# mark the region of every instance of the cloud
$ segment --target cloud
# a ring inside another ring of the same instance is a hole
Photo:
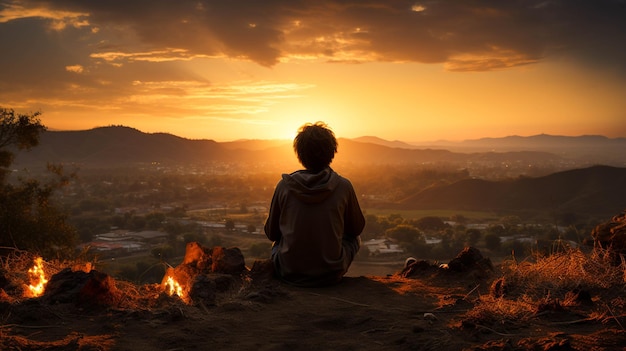
[[[140,107],[146,110],[154,109],[151,113],[156,113],[173,115],[196,115],[201,114],[207,116],[240,115],[252,115],[268,111],[270,106],[281,100],[298,98],[301,91],[314,87],[308,84],[289,84],[265,81],[255,82],[238,82],[227,85],[219,85],[190,81],[136,81],[132,83],[135,87],[133,94],[126,96],[121,96],[117,104],[132,106],[134,110]]]
[[[68,72],[81,73],[83,73],[84,69],[84,67],[80,65],[71,65],[65,67]]]
[[[460,71],[501,69],[540,61],[552,56],[569,57],[588,63],[599,62],[603,64],[624,65],[626,53],[621,48],[626,40],[626,4],[620,0],[540,0],[518,1],[467,1],[463,0],[389,1],[358,0],[344,1],[231,1],[205,0],[185,1],[149,0],[122,1],[42,0],[16,0],[0,12],[0,23],[30,17],[79,24],[100,35],[105,30],[115,42],[114,35],[120,36],[119,29],[136,37],[139,50],[181,49],[189,56],[222,56],[250,60],[265,66],[272,66],[289,59],[314,58],[332,61],[354,62],[373,61],[442,63],[451,69]],[[104,55],[103,51],[91,55]]]

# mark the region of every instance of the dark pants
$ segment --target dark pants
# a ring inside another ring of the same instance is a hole
[[[311,286],[315,285],[320,286],[338,283],[349,268],[360,248],[361,244],[360,236],[355,237],[349,236],[344,236],[342,240],[342,244],[344,255],[343,266],[345,267],[343,271],[330,272],[326,275],[312,279],[315,277],[310,277],[307,282],[299,282],[291,281],[291,283],[304,286]],[[276,256],[278,252],[278,242],[274,242],[272,248],[270,258],[274,265],[276,274],[279,274],[280,270],[279,264]]]

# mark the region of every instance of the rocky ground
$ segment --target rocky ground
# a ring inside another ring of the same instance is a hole
[[[35,298],[18,297],[11,272],[4,271],[4,289],[0,290],[0,350],[293,350],[626,350],[624,290],[593,287],[560,291],[555,289],[539,298],[525,288],[531,284],[504,272],[502,267],[494,267],[477,250],[466,249],[442,268],[424,261],[415,261],[406,269],[393,275],[348,277],[339,285],[323,288],[302,288],[291,286],[272,278],[267,262],[257,262],[251,267],[241,267],[236,249],[210,249],[196,246],[181,265],[168,272],[182,281],[181,297],[165,292],[171,287],[165,283],[139,286],[116,280],[94,270],[64,269],[51,278],[44,294]]]

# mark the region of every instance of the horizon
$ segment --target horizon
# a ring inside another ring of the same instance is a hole
[[[392,143],[396,142],[410,144],[443,143],[460,143],[468,141],[473,141],[491,139],[522,138],[530,138],[543,136],[554,137],[580,138],[585,137],[599,137],[612,140],[619,139],[626,139],[626,137],[610,137],[605,135],[597,134],[563,135],[554,134],[541,133],[529,135],[520,135],[516,134],[499,137],[485,136],[470,139],[454,140],[449,139],[427,140],[411,140],[387,139],[374,135],[364,135],[353,137],[345,137],[340,135],[336,135],[337,139],[342,139],[355,140],[360,139],[373,138]],[[145,134],[167,134],[190,140],[208,140],[222,143],[252,141],[279,141],[292,142],[293,138],[289,139],[285,138],[271,138],[267,139],[257,138],[242,138],[230,140],[219,140],[210,137],[200,138],[190,138],[170,132],[162,131],[148,132],[132,126],[126,125],[107,125],[103,126],[95,126],[91,128],[81,129],[59,129],[47,127],[47,131],[58,132],[83,132],[100,128],[114,128],[116,127],[133,129]]]
[[[166,132],[186,138],[222,141],[292,139],[299,127],[306,122],[325,121],[339,137],[351,138],[374,135],[385,140],[428,141],[445,140],[458,141],[489,137],[548,135],[601,135],[611,138],[626,137],[626,53],[620,46],[626,39],[626,4],[618,0],[599,0],[591,2],[549,1],[474,3],[459,1],[338,2],[334,0],[298,3],[282,3],[200,0],[191,5],[175,2],[150,5],[115,2],[100,3],[17,0],[0,4],[0,41],[9,49],[0,59],[4,83],[0,84],[0,106],[21,113],[41,112],[42,123],[54,130],[87,130],[99,125],[131,125],[148,133]]]

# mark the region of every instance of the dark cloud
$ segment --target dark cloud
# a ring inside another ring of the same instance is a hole
[[[48,33],[40,21],[33,19],[20,19],[6,23],[0,24],[0,41],[4,53],[0,57],[0,67],[3,67],[2,80],[18,86],[22,84],[31,85],[35,83],[43,83],[42,77],[46,76],[58,80],[63,74],[65,64],[72,62],[67,56],[67,52],[63,52],[61,40],[58,35]],[[48,69],[52,66],[58,67],[57,71]]]
[[[181,48],[197,55],[223,55],[251,60],[265,66],[271,66],[293,55],[313,55],[331,60],[354,59],[388,61],[407,61],[429,63],[445,63],[450,70],[492,70],[537,62],[553,56],[575,59],[585,63],[616,67],[625,72],[626,52],[622,47],[626,40],[626,3],[621,0],[494,0],[359,1],[287,1],[159,0],[118,0],[96,1],[70,0],[17,0],[13,3],[27,7],[43,6],[49,9],[85,13],[91,27],[117,34],[122,39],[124,31],[138,40],[134,43],[146,49]],[[0,32],[5,32],[12,23],[0,23]],[[30,34],[35,38],[42,36],[33,29],[20,35]],[[130,46],[124,49],[130,52],[139,48]]]

